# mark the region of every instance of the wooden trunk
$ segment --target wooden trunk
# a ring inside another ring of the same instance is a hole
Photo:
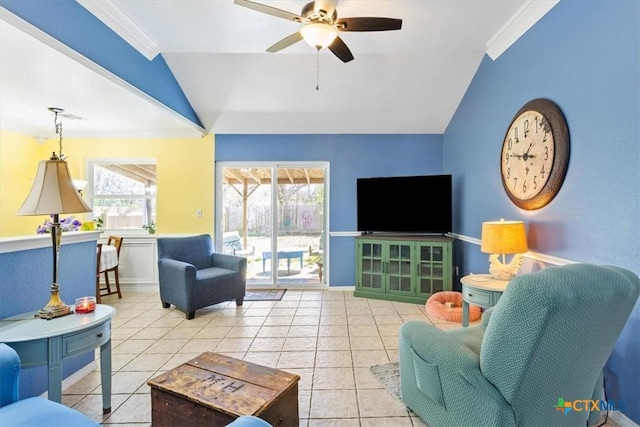
[[[275,426],[299,426],[298,403],[298,375],[217,354],[212,352],[207,352],[147,382],[151,388],[152,418],[152,427],[199,426],[225,426],[241,415],[253,415],[261,418]]]

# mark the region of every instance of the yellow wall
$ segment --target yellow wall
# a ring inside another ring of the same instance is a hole
[[[64,138],[63,143],[63,152],[67,157],[70,172],[74,179],[87,179],[85,168],[87,159],[136,157],[155,158],[157,162],[157,232],[166,234],[175,233],[213,233],[214,221],[214,139],[211,134],[203,138],[171,139],[78,139]],[[52,151],[58,152],[58,141],[53,139],[40,144],[33,138],[2,131],[0,142],[0,186],[2,205],[0,213],[0,238],[34,233],[36,227],[47,217],[17,217],[15,213],[28,194],[39,160],[47,159]],[[196,217],[196,209],[202,209],[203,217]],[[84,219],[84,215],[78,214],[75,218]]]
[[[31,188],[37,169],[39,161],[48,158],[45,145],[40,143],[34,138],[7,131],[0,131],[0,237],[34,234],[37,226],[43,222],[46,217],[35,216],[16,216],[17,211],[25,200]]]

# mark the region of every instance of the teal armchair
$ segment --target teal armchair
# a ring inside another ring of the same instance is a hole
[[[496,306],[486,312],[480,324],[467,328],[444,331],[420,321],[408,321],[400,328],[399,351],[401,392],[403,402],[431,427],[450,426],[585,426],[590,414],[579,405],[570,410],[556,409],[561,398],[565,401],[601,399],[603,369],[640,293],[640,279],[633,273],[619,267],[574,264],[549,268],[513,279]],[[591,420],[597,419],[599,412],[594,411]]]

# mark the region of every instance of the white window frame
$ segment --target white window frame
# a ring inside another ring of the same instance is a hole
[[[120,157],[116,158],[92,158],[86,159],[85,167],[86,173],[86,179],[88,183],[84,192],[87,204],[93,209],[94,198],[106,199],[110,198],[117,199],[129,198],[136,199],[155,199],[157,207],[157,193],[152,195],[136,196],[134,197],[130,195],[101,195],[97,197],[94,194],[94,167],[104,164],[152,164],[157,166],[157,159],[145,157],[140,158],[134,157],[129,157],[125,158]],[[131,233],[147,233],[143,230],[131,229],[108,229],[111,230],[119,230]],[[93,220],[93,211],[90,215]]]

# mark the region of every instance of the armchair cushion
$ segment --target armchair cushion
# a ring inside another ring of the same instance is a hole
[[[634,273],[617,267],[574,264],[560,267],[554,267],[513,279],[496,306],[484,313],[481,323],[473,327],[444,331],[419,321],[406,322],[401,328],[399,341],[401,393],[404,403],[432,427],[444,425],[498,425],[502,426],[553,425],[585,425],[590,414],[586,411],[569,411],[566,415],[552,409],[560,397],[567,399],[599,399],[602,370],[640,294],[640,279]]]
[[[0,425],[4,427],[14,427],[22,426],[26,427],[41,426],[52,426],[61,425],[79,427],[94,427],[100,425],[76,410],[55,402],[39,397],[33,397],[21,400],[6,406],[0,408]]]
[[[211,305],[226,301],[235,300],[238,306],[242,305],[245,293],[247,260],[242,257],[227,254],[215,253],[211,237],[205,234],[197,236],[174,238],[158,238],[158,263],[160,295],[163,306],[168,307],[171,303],[186,313],[187,319],[192,319],[195,315],[195,310]]]

